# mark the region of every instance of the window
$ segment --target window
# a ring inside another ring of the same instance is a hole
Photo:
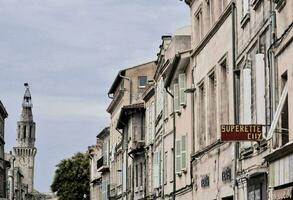
[[[259,200],[263,199],[261,197],[261,185],[254,185],[249,187],[248,188],[248,200]]]
[[[163,78],[161,78],[157,85],[156,90],[156,116],[157,116],[162,113],[160,112],[163,110],[164,102],[164,83]]]
[[[138,170],[139,165],[138,164],[134,167],[136,167],[135,170],[136,174],[134,175],[136,175],[135,180],[136,178],[136,187],[138,187],[139,183],[138,182],[139,178],[138,180],[139,176],[139,170],[138,172],[139,168]]]
[[[216,135],[217,113],[216,98],[217,100],[216,93],[216,88],[215,73],[213,72],[209,77],[209,91],[210,89],[209,96],[209,142],[211,143],[217,140]],[[228,98],[227,96],[226,98]]]
[[[176,157],[176,163],[175,170],[176,168],[176,173],[181,173],[182,166],[181,155],[181,142],[182,141],[178,140],[177,139],[175,147]]]
[[[167,175],[168,171],[167,172],[168,166],[167,168],[168,162],[168,152],[165,152],[164,159],[164,184],[167,184],[167,177],[168,179]]]
[[[26,138],[26,125],[24,125],[23,128],[23,134],[24,134],[23,138]]]
[[[145,88],[147,84],[147,76],[140,76],[138,77],[139,83],[139,88]]]
[[[267,178],[265,174],[261,174],[254,177],[251,177],[247,182],[247,200],[263,200],[267,199]]]
[[[144,175],[143,170],[143,163],[140,163],[140,186],[143,186],[143,180],[144,178],[143,173]]]
[[[103,143],[102,149],[103,157],[103,165],[108,165],[108,160],[109,158],[108,153],[109,155],[108,146],[108,142],[106,139]]]
[[[187,166],[187,162],[186,161],[187,157],[186,146],[186,135],[183,135],[181,139],[181,158],[182,162],[181,165],[183,166],[181,166],[183,170],[186,170]]]
[[[18,138],[22,137],[20,135],[21,130],[21,126],[19,124],[18,126]]]
[[[227,62],[225,59],[220,65],[220,78],[221,82],[220,83],[220,103],[221,107],[220,116],[220,123],[223,124],[227,124],[229,121],[229,92],[228,75]]]
[[[213,0],[209,0],[205,1],[207,2],[207,23],[208,23],[211,28],[214,22],[214,9]],[[215,0],[217,1],[219,0]]]
[[[186,92],[185,94],[186,86],[186,75],[184,74],[179,74],[179,95],[180,105],[186,105]]]
[[[32,137],[33,126],[31,125],[30,125],[29,138],[33,138]]]
[[[202,83],[199,87],[199,97],[198,116],[199,114],[198,120],[198,124],[199,132],[198,130],[199,138],[199,146],[201,147],[205,146],[206,138],[206,109],[205,96],[205,92],[204,83]]]
[[[160,184],[160,152],[158,151],[157,150],[154,154],[154,160],[153,162],[154,166],[153,171],[154,169],[153,176],[153,180],[154,188],[159,188]]]
[[[200,9],[200,11],[196,13],[195,18],[195,35],[196,43],[199,43],[201,41],[203,34],[203,29],[202,25],[203,27],[202,18],[202,12]]]
[[[282,146],[289,142],[289,126],[288,121],[289,123],[288,105],[288,96],[287,94],[285,101],[282,111],[281,116],[281,131],[280,129],[281,135],[281,144]],[[284,87],[287,82],[287,72],[286,72],[282,75],[281,80],[282,78],[282,86],[284,89]]]
[[[173,93],[174,97],[174,103],[173,101],[174,105],[174,108],[175,112],[179,112],[180,110],[179,94],[179,86],[177,82],[173,87],[174,87],[174,95]]]
[[[242,10],[243,16],[244,16],[249,13],[249,8],[250,0],[242,0]]]

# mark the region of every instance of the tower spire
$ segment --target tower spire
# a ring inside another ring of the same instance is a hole
[[[33,105],[32,104],[30,89],[29,85],[28,83],[24,83],[25,88],[26,88],[23,99],[23,103],[22,104],[23,108],[32,108]]]
[[[36,131],[36,125],[33,120],[32,105],[33,107],[29,84],[25,82],[25,92],[23,97],[22,108],[20,119],[17,123],[17,144],[14,148],[14,152],[16,160],[16,165],[20,170],[23,176],[23,182],[27,185],[29,194],[33,192],[34,178],[34,161],[37,150],[35,147]]]

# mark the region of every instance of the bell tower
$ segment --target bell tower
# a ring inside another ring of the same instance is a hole
[[[22,110],[20,118],[20,121],[17,122],[17,145],[14,149],[14,153],[16,158],[15,164],[20,170],[24,177],[23,182],[28,185],[28,193],[32,193],[34,188],[33,183],[34,185],[34,163],[35,157],[37,150],[35,147],[35,128],[36,126],[33,120],[32,106],[33,107],[30,90],[28,83],[24,83],[25,91],[22,104]]]

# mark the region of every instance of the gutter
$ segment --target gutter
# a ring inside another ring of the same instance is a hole
[[[176,163],[175,161],[176,157],[175,149],[176,137],[176,127],[175,123],[176,121],[175,117],[176,119],[176,114],[174,104],[174,98],[173,94],[169,91],[165,83],[165,88],[167,92],[171,97],[173,99],[172,103],[173,111],[173,186],[172,199],[175,200],[176,190],[176,171],[175,167]]]

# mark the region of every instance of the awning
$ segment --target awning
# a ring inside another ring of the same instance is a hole
[[[293,186],[290,187],[282,189],[274,190],[273,193],[273,200],[285,200],[290,199],[292,198],[292,194]]]

